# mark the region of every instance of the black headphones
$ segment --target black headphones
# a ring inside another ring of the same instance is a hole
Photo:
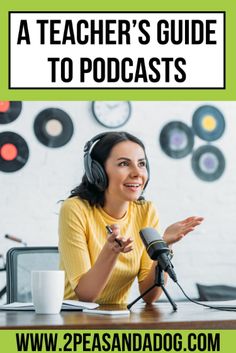
[[[92,160],[91,153],[92,149],[95,143],[100,140],[108,134],[106,131],[105,133],[101,133],[95,136],[85,144],[84,149],[84,164],[85,174],[89,182],[90,183],[96,186],[100,191],[104,191],[107,188],[108,184],[108,179],[105,171],[102,165],[97,161],[93,159]],[[148,178],[144,188],[145,189],[148,183],[150,177],[150,173],[149,164],[147,158],[146,159],[146,167],[148,174]]]

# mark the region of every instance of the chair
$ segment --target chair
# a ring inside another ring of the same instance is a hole
[[[17,302],[32,302],[31,287],[31,271],[38,270],[55,270],[59,269],[59,257],[58,248],[56,247],[42,246],[44,247],[17,247],[9,249],[6,256],[6,271],[7,293],[7,303]]]
[[[217,301],[232,300],[236,299],[236,287],[234,287],[226,285],[205,285],[197,283],[196,284],[199,295],[199,300],[202,301]]]

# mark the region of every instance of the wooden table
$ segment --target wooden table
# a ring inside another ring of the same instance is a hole
[[[56,315],[38,315],[31,311],[0,311],[0,329],[236,329],[236,312],[224,312],[206,308],[190,303],[178,303],[178,308],[177,312],[173,312],[172,308],[169,303],[158,303],[151,305],[137,304],[132,307],[130,316],[118,316],[92,315],[77,311],[64,311]],[[106,309],[110,308],[119,309],[119,306],[114,305],[112,306],[102,306],[100,307]]]

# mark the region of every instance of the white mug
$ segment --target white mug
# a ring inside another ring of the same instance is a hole
[[[60,312],[62,304],[64,293],[64,287],[65,275],[64,271],[54,270],[43,271],[31,271],[31,284],[32,300],[37,314],[57,314]]]

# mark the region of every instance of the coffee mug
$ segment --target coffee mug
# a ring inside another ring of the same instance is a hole
[[[31,271],[31,284],[32,300],[37,314],[57,314],[60,312],[62,304],[64,293],[64,286],[65,276],[64,271],[56,270],[44,271]]]

